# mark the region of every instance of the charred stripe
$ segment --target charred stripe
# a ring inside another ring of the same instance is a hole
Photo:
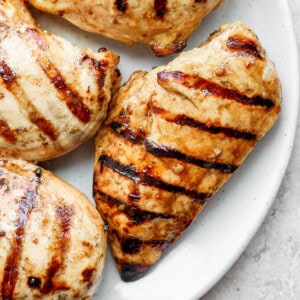
[[[154,143],[148,139],[145,138],[132,131],[127,123],[119,123],[115,122],[110,126],[116,134],[121,137],[129,141],[134,144],[144,144],[147,151],[153,155],[159,157],[172,158],[192,164],[196,165],[203,168],[210,169],[215,169],[219,170],[224,173],[231,173],[235,171],[238,167],[234,165],[207,161],[198,159],[188,155],[184,154],[177,150],[164,145],[159,145]]]
[[[219,126],[215,126],[211,124],[199,122],[192,118],[188,117],[184,115],[179,115],[174,118],[174,119],[169,118],[165,119],[170,122],[173,122],[179,125],[184,125],[196,128],[201,130],[206,131],[212,134],[223,134],[228,137],[232,137],[237,139],[252,140],[256,140],[256,135],[252,133],[245,131],[241,131],[230,128]]]
[[[137,254],[141,251],[141,247],[145,246],[149,246],[155,248],[157,252],[158,250],[163,251],[171,244],[169,241],[161,240],[150,240],[144,241],[137,238],[131,237],[127,237],[129,238],[122,238],[120,241],[121,248],[124,253],[129,254]]]
[[[131,224],[134,225],[138,225],[142,224],[147,221],[151,221],[155,219],[165,219],[167,220],[176,218],[177,217],[169,214],[159,213],[143,210],[137,207],[133,206],[131,206],[120,200],[112,197],[102,192],[100,193],[101,197],[101,200],[107,203],[109,204],[107,205],[115,206],[131,220]]]
[[[9,127],[8,123],[4,120],[0,120],[0,136],[8,142],[12,144],[14,144],[17,140],[17,138],[13,130]]]
[[[92,286],[93,282],[94,273],[98,271],[94,268],[87,268],[83,270],[81,274],[84,282],[86,283],[89,288]]]
[[[38,62],[46,75],[50,80],[53,84],[57,91],[61,95],[60,99],[64,101],[71,112],[78,120],[85,124],[89,122],[91,113],[88,107],[84,103],[82,98],[77,91],[72,89],[71,87],[67,85],[64,78],[53,64],[49,62],[45,64],[41,58],[38,58]]]
[[[28,115],[31,122],[36,125],[39,129],[41,131],[46,135],[53,141],[54,141],[57,139],[57,135],[55,131],[55,129],[52,123],[42,117],[36,116],[36,113],[29,113],[29,115]]]
[[[61,233],[57,236],[57,240],[58,244],[56,247],[56,252],[53,256],[46,272],[46,278],[43,285],[41,289],[41,293],[48,294],[54,291],[59,290],[68,290],[69,287],[61,284],[59,285],[56,284],[53,279],[57,273],[62,267],[64,263],[64,259],[66,255],[66,251],[67,251],[70,245],[70,234],[71,224],[72,218],[74,214],[74,207],[62,204],[56,207],[56,216],[59,221],[60,225],[60,231]]]
[[[16,76],[9,66],[6,63],[3,59],[1,60],[0,61],[0,75],[5,84],[8,89],[10,88],[11,84],[15,82]]]
[[[223,134],[228,137],[232,137],[238,139],[252,140],[256,140],[257,139],[256,135],[250,132],[237,130],[236,129],[220,126],[215,125],[214,123],[208,122],[206,123],[200,122],[194,119],[183,114],[178,114],[173,117],[163,116],[166,121],[175,123],[179,125],[182,125],[191,127],[196,128],[203,131],[206,131],[212,134]],[[155,106],[151,106],[151,112],[158,114],[164,115],[167,114],[166,110],[162,108]]]
[[[132,130],[129,126],[128,122],[122,122],[124,123],[118,122],[112,122],[110,125],[110,126],[115,133],[119,136],[129,141],[134,144],[143,144],[145,139],[145,135],[140,132],[140,134],[137,133]]]
[[[44,51],[45,50],[49,47],[48,46],[46,42],[39,33],[39,31],[35,28],[26,28],[26,31],[35,42],[40,49]]]
[[[167,11],[167,0],[155,0],[154,3],[154,9],[156,13],[156,17],[160,18],[158,19],[163,19],[165,14]]]
[[[180,71],[165,71],[158,72],[157,77],[158,83],[162,86],[169,82],[175,82],[188,88],[201,91],[203,94],[208,95],[208,94],[224,99],[229,99],[246,105],[261,106],[269,109],[275,106],[274,102],[270,99],[263,98],[260,96],[248,97],[238,91],[222,87],[216,83],[209,80],[201,77],[197,75],[192,75],[184,73]]]
[[[54,290],[53,282],[53,278],[60,268],[61,268],[62,264],[60,259],[57,255],[57,257],[52,257],[50,264],[46,272],[46,278],[42,288],[41,289],[41,293],[46,294],[48,294]]]
[[[145,143],[146,150],[150,153],[157,157],[172,158],[189,163],[196,165],[203,168],[210,169],[215,169],[219,170],[224,173],[233,173],[238,167],[234,165],[229,164],[225,164],[213,162],[210,162],[198,159],[195,158],[184,154],[178,151],[167,146],[154,143],[150,140],[146,140]]]
[[[87,55],[86,55],[82,58],[82,62],[85,61],[89,61],[91,64],[95,72],[95,76],[99,90],[100,94],[98,98],[99,107],[102,107],[103,103],[105,100],[105,95],[103,92],[103,88],[105,84],[106,69],[107,69],[109,63],[105,60],[94,60],[96,59],[90,57]]]
[[[24,32],[29,38],[28,42],[34,40],[36,44],[41,51],[37,57],[37,61],[43,71],[53,84],[57,91],[60,96],[60,99],[65,102],[67,106],[73,115],[80,121],[85,124],[89,122],[91,113],[88,107],[84,103],[82,98],[77,91],[67,84],[64,78],[56,67],[48,58],[45,51],[48,47],[47,43],[43,38],[39,31],[35,29],[33,30],[29,28]],[[22,34],[20,31],[19,33],[21,36]]]
[[[121,249],[124,253],[129,254],[138,254],[143,246],[149,246],[155,248],[156,251],[163,251],[172,243],[171,241],[163,240],[142,240],[138,238],[134,237],[120,237],[117,231],[114,230],[112,233],[116,236],[120,243]]]
[[[246,37],[239,34],[235,34],[237,35],[230,36],[226,42],[226,46],[230,49],[239,53],[242,55],[247,55],[247,56],[251,55],[257,58],[262,59],[262,57],[258,49],[257,48],[257,44],[252,40]]]
[[[70,244],[70,233],[72,217],[74,216],[74,210],[73,206],[69,205],[61,204],[63,205],[59,205],[56,209],[56,215],[60,222],[61,231],[60,238],[60,246],[61,252],[65,252],[68,248]]]
[[[120,275],[123,281],[128,282],[136,281],[137,280],[144,276],[148,269],[149,269],[150,265],[145,264],[129,263],[125,261],[119,259],[115,257],[115,259],[117,263],[120,267]]]
[[[0,75],[5,83],[6,87],[15,97],[21,107],[26,106],[26,111],[28,115],[28,119],[35,125],[39,128],[39,130],[49,137],[53,141],[57,140],[57,135],[54,127],[52,123],[44,118],[37,110],[28,98],[26,94],[16,81],[14,73],[4,61],[0,61]],[[0,134],[2,136],[13,143],[17,139],[13,132],[4,121],[1,121],[0,126],[1,127]]]
[[[40,184],[40,176],[35,175],[35,176],[31,181],[28,188],[20,199],[18,199],[19,205],[18,218],[17,216],[15,239],[12,245],[11,250],[6,260],[2,282],[1,287],[2,299],[14,299],[14,292],[18,277],[18,270],[22,252],[24,238],[27,224],[32,210],[38,206],[37,199],[38,192],[38,188]]]
[[[178,186],[167,183],[153,176],[141,173],[137,171],[133,165],[123,165],[118,162],[111,157],[105,155],[101,155],[99,159],[100,169],[101,171],[104,168],[108,168],[121,175],[125,177],[130,179],[136,183],[148,186],[152,186],[165,191],[172,193],[177,193],[185,195],[193,200],[198,201],[205,203],[206,201],[211,195],[204,193],[200,193],[196,191],[192,190],[188,190],[183,187]]]

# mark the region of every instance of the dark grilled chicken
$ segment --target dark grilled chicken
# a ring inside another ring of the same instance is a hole
[[[181,51],[186,45],[189,36],[194,31],[205,16],[220,4],[223,0],[187,0],[183,1],[179,0],[80,0],[29,0],[29,2],[37,8],[44,11],[62,16],[77,26],[88,31],[98,33],[125,43],[131,45],[137,42],[149,44],[156,55],[161,56]]]
[[[0,272],[0,299],[50,299],[54,300],[63,299],[91,299],[95,293],[100,281],[105,262],[106,248],[106,234],[103,228],[103,221],[95,208],[85,196],[68,184],[47,171],[37,166],[21,160],[8,160],[0,159]]]
[[[33,20],[22,0],[0,0],[0,142],[0,157],[18,157],[28,160],[40,161],[59,156],[73,149],[95,134],[106,114],[106,109],[111,97],[111,91],[118,86],[120,79],[119,73],[116,69],[119,58],[110,51],[95,53],[90,50],[75,47],[65,40],[56,36],[42,31]]]
[[[135,280],[144,275],[150,266],[156,263],[168,246],[178,239],[185,229],[195,218],[207,202],[242,163],[248,154],[274,123],[280,110],[281,96],[281,86],[274,65],[270,60],[253,32],[240,22],[223,26],[200,47],[184,53],[166,66],[159,67],[149,72],[136,72],[112,100],[113,106],[108,118],[97,135],[94,187],[94,195],[98,208],[109,227],[108,237],[117,266],[124,281]]]

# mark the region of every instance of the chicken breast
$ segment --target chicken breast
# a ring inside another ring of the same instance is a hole
[[[114,97],[112,111],[97,135],[94,186],[94,194],[98,209],[109,226],[108,236],[117,266],[123,280],[128,281],[136,280],[145,274],[149,267],[156,263],[164,252],[183,232],[203,208],[205,204],[232,175],[256,144],[273,125],[280,111],[281,93],[281,85],[273,63],[268,57],[255,34],[241,22],[221,26],[201,47],[183,53],[167,65],[156,68],[149,72],[136,72]]]
[[[95,134],[106,114],[107,107],[111,97],[111,92],[117,88],[120,80],[120,74],[117,68],[119,58],[110,51],[95,53],[90,50],[75,47],[63,39],[41,30],[31,17],[27,8],[22,0],[0,1],[0,145],[0,157],[18,157],[27,160],[41,161],[59,156],[75,148]]]
[[[29,0],[29,2],[37,8],[46,12],[62,16],[77,26],[88,31],[98,33],[125,43],[131,45],[137,42],[149,44],[156,55],[161,56],[181,51],[186,45],[188,38],[205,16],[220,4],[224,0],[187,0],[183,1],[177,0],[80,0],[71,0],[67,1],[63,0]]]
[[[0,299],[90,299],[96,292],[104,266],[106,253],[106,235],[103,222],[97,210],[84,195],[68,184],[47,171],[37,166],[21,160],[7,159],[9,160],[0,159],[0,258]]]

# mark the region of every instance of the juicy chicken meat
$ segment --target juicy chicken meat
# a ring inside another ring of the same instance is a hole
[[[220,4],[224,0],[187,0],[183,1],[179,0],[80,0],[29,0],[29,2],[37,8],[46,12],[62,16],[77,26],[88,31],[97,33],[123,42],[129,45],[139,42],[149,44],[156,55],[161,56],[181,51],[186,45],[188,38],[205,16]]]
[[[1,179],[0,196],[0,299],[58,299],[91,299],[95,293],[100,281],[105,262],[106,250],[106,235],[103,222],[97,210],[84,195],[71,186],[48,171],[22,160],[8,159],[9,160],[0,159],[0,173]]]
[[[149,72],[136,72],[114,97],[110,114],[97,135],[94,188],[94,194],[98,209],[109,226],[108,236],[117,267],[124,281],[138,280],[160,257],[163,253],[183,232],[203,208],[205,204],[232,175],[256,144],[274,123],[280,110],[281,96],[281,85],[273,63],[269,59],[254,33],[242,23],[236,23],[221,26],[219,31],[210,36],[209,40],[199,47],[184,53],[167,65],[156,68]]]
[[[107,107],[111,97],[111,93],[119,85],[120,75],[117,69],[119,58],[111,52],[107,51],[95,53],[90,50],[76,47],[65,40],[49,33],[41,31],[30,15],[27,8],[22,0],[0,0],[0,126],[0,157],[18,157],[28,160],[40,161],[59,156],[73,149],[95,134],[106,114]]]

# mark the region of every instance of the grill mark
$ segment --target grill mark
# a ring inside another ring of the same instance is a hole
[[[44,39],[41,36],[36,28],[26,28],[26,32],[31,36],[39,48],[44,51],[48,49],[48,46]]]
[[[99,90],[103,90],[102,89],[104,85],[105,77],[106,73],[105,72],[108,66],[108,62],[103,60],[104,61],[98,61],[94,59],[91,59],[92,64],[94,67],[96,71],[96,77],[97,83],[99,87]]]
[[[185,195],[195,201],[198,201],[205,204],[206,200],[212,195],[205,193],[200,193],[196,191],[192,190],[188,190],[182,187],[164,182],[158,178],[146,174],[140,173],[136,170],[134,166],[130,165],[123,165],[113,159],[113,158],[106,155],[101,155],[99,159],[100,168],[101,172],[105,167],[110,169],[122,176],[123,176],[139,184],[155,187],[162,190],[172,193],[177,193]]]
[[[21,108],[26,107],[25,111],[26,111],[28,118],[32,123],[38,127],[38,129],[51,139],[54,142],[57,138],[56,130],[50,121],[46,120],[37,110],[33,104],[32,104],[27,95],[21,87],[16,80],[16,77],[13,72],[6,63],[2,60],[0,63],[0,75],[2,79],[10,93],[14,95],[15,99],[18,103]],[[14,133],[4,121],[0,121],[0,135],[4,137],[8,141],[13,144],[17,139]]]
[[[122,251],[127,254],[138,254],[140,251],[141,246],[143,245],[143,241],[139,239],[130,237],[129,238],[123,239],[120,240],[120,246]]]
[[[4,120],[0,120],[0,136],[8,142],[12,144],[14,144],[17,140],[17,138],[13,130],[9,127],[8,123]]]
[[[193,164],[203,168],[210,169],[215,169],[219,170],[224,173],[233,173],[238,167],[234,165],[229,164],[225,164],[213,162],[210,162],[198,159],[195,158],[184,154],[176,150],[166,146],[157,144],[149,140],[146,140],[145,143],[146,151],[158,157],[169,158],[174,158],[178,160]]]
[[[3,280],[1,286],[1,290],[3,299],[13,299],[13,296],[18,277],[18,269],[21,257],[22,250],[23,246],[23,240],[25,233],[25,228],[28,222],[32,210],[38,206],[37,199],[38,192],[38,188],[40,184],[40,177],[35,174],[35,177],[30,181],[28,189],[24,193],[24,194],[19,200],[19,207],[18,216],[16,222],[16,228],[15,239],[12,245],[11,250],[6,260],[6,264],[4,270]]]
[[[49,121],[41,117],[37,116],[36,115],[35,117],[36,113],[29,113],[29,120],[38,127],[40,131],[41,131],[51,139],[49,140],[56,141],[57,139],[57,135],[55,131],[55,129],[52,123]]]
[[[206,131],[212,134],[222,134],[228,137],[232,137],[238,139],[253,140],[257,139],[256,135],[250,132],[237,130],[229,127],[218,126],[213,123],[209,122],[204,123],[196,120],[183,114],[178,114],[173,117],[165,116],[168,112],[163,108],[154,105],[150,105],[152,106],[148,108],[152,111],[150,112],[161,115],[165,115],[164,120],[175,123],[179,125],[187,126],[195,128],[204,131]]]
[[[197,166],[208,169],[215,169],[219,170],[224,173],[232,173],[239,167],[234,165],[207,161],[194,158],[194,157],[186,155],[177,150],[164,145],[155,144],[151,141],[141,136],[134,132],[130,129],[128,124],[114,122],[111,127],[116,134],[134,144],[144,144],[147,152],[148,152],[155,156],[159,157],[170,158],[174,158],[181,161],[196,165]],[[125,128],[125,130],[120,130],[120,128]]]
[[[43,286],[41,290],[42,294],[48,294],[53,291],[60,290],[65,290],[70,289],[63,285],[54,283],[53,279],[59,270],[63,267],[65,255],[70,245],[70,234],[71,224],[72,218],[74,214],[74,207],[62,204],[56,207],[56,216],[59,221],[61,234],[57,237],[58,239],[58,243],[57,247],[56,252],[53,256],[50,264],[47,270],[46,274],[46,278]]]
[[[44,294],[49,294],[52,290],[53,292],[54,288],[52,280],[55,275],[61,267],[61,262],[59,259],[59,257],[56,258],[54,257],[53,256],[50,264],[47,270],[46,275],[46,279],[41,291]]]
[[[208,2],[206,1],[208,0],[195,0],[195,3],[203,3],[203,4]]]
[[[228,89],[221,86],[209,80],[203,78],[197,75],[186,74],[180,71],[165,71],[158,72],[157,77],[158,82],[162,87],[166,86],[168,82],[175,82],[186,87],[190,89],[199,90],[205,95],[209,94],[221,98],[225,99],[229,99],[240,103],[246,105],[261,106],[269,109],[275,106],[274,102],[270,99],[263,98],[259,96],[248,97],[235,90]]]
[[[115,3],[115,4],[117,8],[117,10],[121,11],[121,12],[125,13],[128,7],[128,5],[127,0],[116,0]]]
[[[65,80],[57,69],[53,64],[49,62],[45,63],[40,56],[37,60],[44,72],[47,77],[48,77],[55,87],[60,96],[60,99],[65,102],[68,108],[73,115],[80,121],[84,124],[86,124],[90,121],[90,117],[91,113],[89,109],[83,102],[83,100],[76,90],[73,90],[70,86],[66,84]]]
[[[56,214],[58,218],[60,221],[61,230],[60,241],[60,247],[62,251],[62,252],[66,251],[70,244],[70,233],[72,217],[74,216],[74,210],[73,206],[63,205],[59,206],[58,206],[56,210]]]
[[[120,237],[117,231],[113,229],[112,233],[115,235],[119,242],[122,251],[127,254],[138,254],[141,250],[141,248],[145,246],[149,246],[153,248],[157,251],[163,251],[168,248],[168,246],[172,243],[171,241],[163,240],[142,240],[138,238],[130,236],[128,237]]]
[[[1,60],[0,61],[0,75],[6,86],[9,89],[11,86],[15,81],[16,77],[14,73],[6,63],[3,59]]]
[[[110,126],[115,133],[119,136],[122,137],[130,142],[134,144],[143,144],[145,139],[145,137],[140,131],[140,134],[134,132],[129,126],[128,121],[124,122],[112,122],[110,125]]]
[[[175,117],[177,118],[167,118],[165,119],[169,122],[174,122],[179,125],[186,125],[190,127],[196,128],[201,130],[206,131],[212,134],[223,134],[228,137],[232,137],[238,139],[251,140],[255,140],[257,139],[255,134],[245,131],[241,131],[230,128],[220,126],[216,126],[212,125],[209,123],[205,123],[199,122],[195,120],[184,115],[179,115]]]
[[[87,286],[90,287],[92,286],[93,282],[93,274],[94,274],[96,270],[93,268],[85,268],[87,269],[83,270],[81,274],[83,278],[83,282],[87,283]]]
[[[159,213],[143,210],[137,207],[133,206],[131,206],[120,200],[112,197],[102,192],[100,193],[101,197],[101,200],[107,203],[108,205],[115,206],[119,209],[120,212],[124,213],[131,222],[130,226],[131,225],[138,225],[143,224],[143,223],[148,221],[152,221],[155,219],[163,219],[168,220],[176,218],[177,217],[169,214]]]
[[[117,263],[120,267],[120,275],[122,280],[126,282],[130,282],[135,281],[143,277],[148,270],[150,266],[146,264],[141,264],[129,263],[125,261],[123,261],[115,257],[115,259]]]
[[[48,58],[44,50],[48,47],[47,43],[42,36],[38,30],[32,30],[30,29],[25,31],[29,38],[29,42],[33,40],[41,51],[37,55],[37,62],[46,75],[50,80],[55,87],[61,101],[65,102],[68,108],[71,112],[78,120],[84,124],[89,122],[91,113],[88,107],[84,103],[82,97],[71,86],[67,84],[63,76],[56,67]],[[19,32],[20,35],[23,34]]]
[[[156,13],[156,17],[158,17],[158,18],[163,20],[164,16],[167,11],[167,0],[155,0],[154,3],[154,9]]]
[[[120,239],[120,245],[123,252],[127,254],[138,254],[143,246],[149,246],[153,248],[157,251],[164,251],[171,243],[171,242],[164,240],[148,240],[144,241],[140,239],[132,237],[127,237],[129,238],[124,238]]]
[[[82,62],[83,62],[87,60],[90,62],[95,72],[95,76],[96,80],[99,90],[98,103],[101,108],[103,104],[103,103],[106,99],[106,96],[104,92],[103,94],[103,88],[105,84],[106,71],[109,64],[107,60],[98,61],[92,58],[87,55],[86,55],[82,58]]]
[[[257,44],[252,40],[242,35],[238,34],[231,36],[227,39],[226,45],[228,48],[237,52],[241,55],[245,55],[249,56],[250,55],[260,59],[262,59],[262,56],[257,48]]]

